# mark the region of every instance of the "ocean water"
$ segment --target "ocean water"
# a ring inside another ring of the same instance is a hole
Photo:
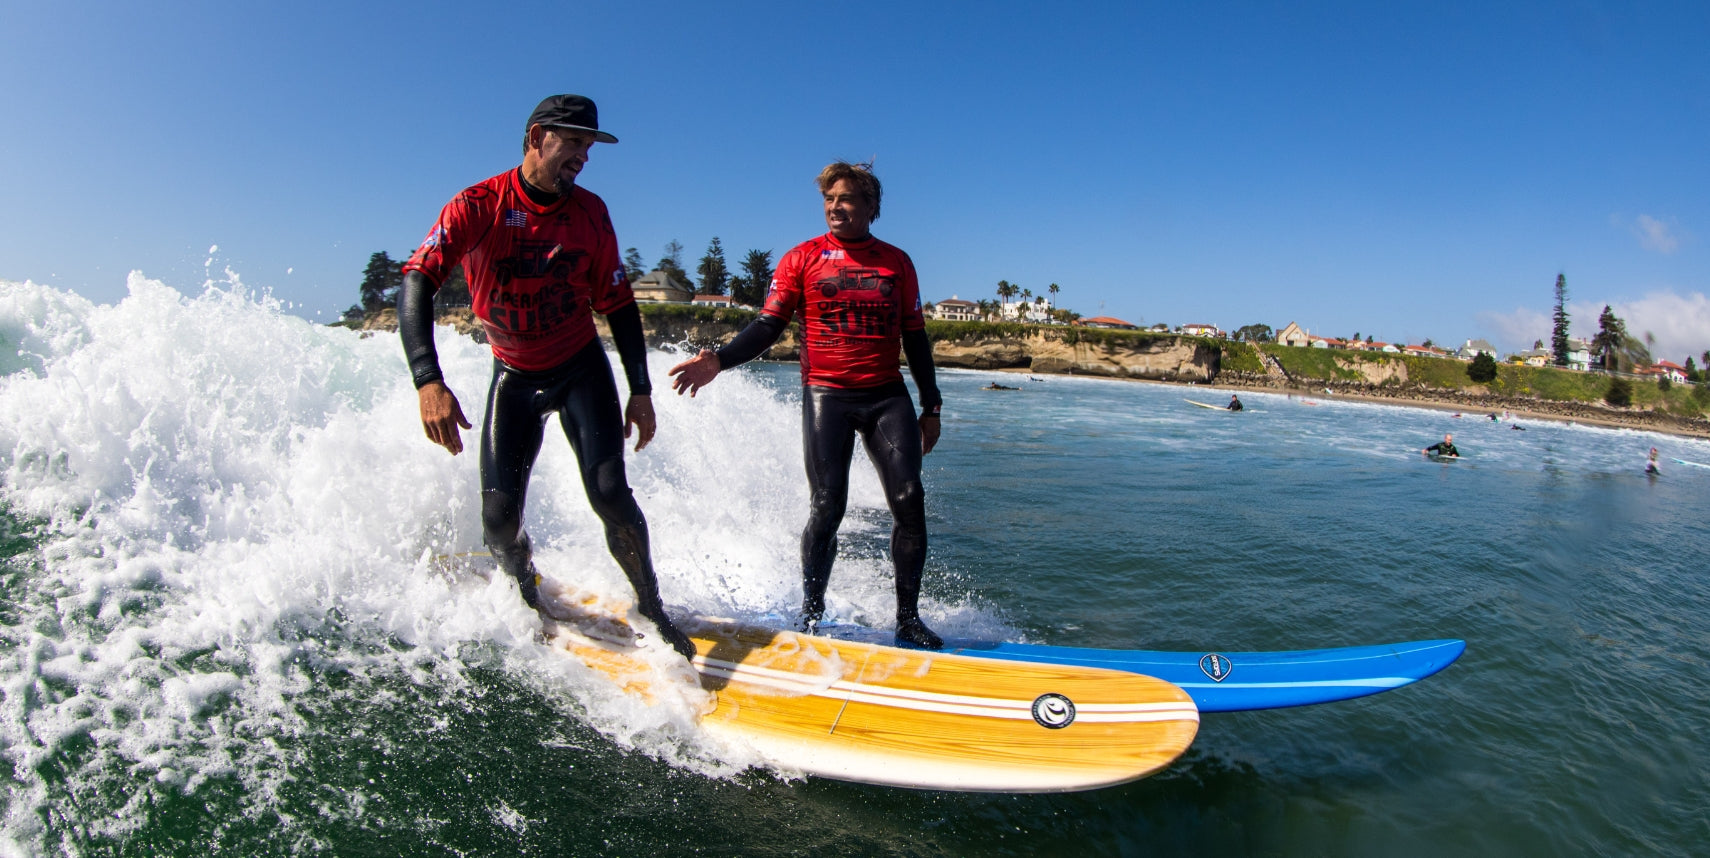
[[[1710,839],[1709,471],[1669,461],[1710,462],[1710,443],[1646,433],[1246,392],[1243,415],[1193,408],[1183,400],[1227,401],[1218,390],[1061,377],[1000,376],[1020,391],[982,391],[998,374],[944,371],[945,437],[926,465],[932,539],[924,613],[942,633],[1080,646],[1239,650],[1298,649],[1456,636],[1470,643],[1460,662],[1418,685],[1359,700],[1290,710],[1206,715],[1193,750],[1159,776],[1081,795],[1009,796],[918,792],[803,779],[701,735],[686,712],[640,704],[543,646],[511,583],[439,557],[480,550],[475,456],[451,457],[422,438],[398,341],[310,325],[229,274],[186,292],[132,274],[126,300],[103,306],[43,285],[0,284],[0,855],[1154,855],[1562,855],[1701,854]],[[728,373],[693,401],[666,392],[664,371],[678,357],[666,348],[651,355],[661,433],[628,467],[651,527],[664,596],[673,609],[754,618],[788,613],[800,600],[795,542],[806,512],[795,368],[763,364]],[[527,510],[542,569],[557,586],[622,597],[627,591],[580,491],[568,446],[549,435]],[[839,620],[884,628],[891,614],[882,495],[859,453],[830,606]],[[490,367],[484,347],[441,333],[442,362],[467,411],[479,410]],[[1417,450],[1452,431],[1467,460],[1431,463]],[[1663,450],[1663,476],[1640,472],[1651,445]]]

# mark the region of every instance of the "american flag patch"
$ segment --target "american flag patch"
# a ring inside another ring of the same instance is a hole
[[[504,224],[511,227],[528,227],[528,216],[527,211],[512,209],[506,212]]]
[[[845,251],[841,249],[826,249],[821,252],[821,259],[841,259],[845,258]]]

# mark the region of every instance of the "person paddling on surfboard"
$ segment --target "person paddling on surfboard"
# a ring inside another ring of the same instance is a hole
[[[1445,434],[1443,441],[1424,448],[1423,452],[1428,455],[1433,455],[1459,457],[1460,455],[1458,450],[1452,442],[1452,434]]]
[[[1242,411],[1244,407],[1237,395],[1232,394],[1230,402],[1226,407],[1229,411],[1236,412]]]
[[[651,560],[648,526],[628,484],[624,463],[624,439],[637,431],[637,452],[656,434],[643,330],[606,206],[600,197],[574,183],[595,142],[617,143],[616,137],[599,130],[595,102],[578,95],[554,95],[543,100],[526,122],[522,165],[467,188],[445,206],[431,231],[405,264],[398,310],[400,332],[417,391],[423,428],[429,439],[456,455],[463,450],[460,428],[472,428],[442,376],[433,339],[433,296],[457,264],[463,264],[474,312],[481,320],[495,360],[480,441],[483,538],[502,569],[517,580],[524,602],[542,610],[530,540],[522,524],[529,476],[542,445],[546,420],[555,412],[577,458],[588,501],[602,521],[608,548],[635,590],[638,610],[677,652],[692,659],[694,646],[665,613]],[[612,370],[593,323],[594,310],[606,315],[628,384],[629,400],[621,412]]]
[[[794,316],[801,315],[804,455],[810,487],[810,511],[801,544],[804,589],[801,629],[812,633],[823,616],[825,594],[836,551],[836,534],[846,509],[849,468],[857,434],[878,472],[893,519],[891,546],[897,601],[897,642],[930,649],[942,648],[942,641],[918,616],[918,598],[927,545],[921,463],[939,440],[941,396],[936,384],[931,346],[925,332],[915,268],[907,253],[873,237],[868,228],[880,214],[881,186],[869,165],[839,161],[827,166],[817,178],[829,233],[796,246],[780,260],[761,314],[717,352],[707,349],[669,369],[676,392],[694,394],[724,370],[756,358],[777,340]],[[899,339],[921,399],[921,413],[917,419],[899,364]]]

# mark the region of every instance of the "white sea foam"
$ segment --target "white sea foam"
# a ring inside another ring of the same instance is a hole
[[[449,693],[461,685],[469,645],[496,653],[509,672],[563,702],[615,742],[717,777],[742,771],[754,758],[699,735],[687,705],[648,707],[539,643],[538,622],[503,576],[447,572],[437,556],[480,550],[477,454],[450,456],[424,438],[398,340],[316,325],[288,315],[229,271],[193,298],[133,272],[127,298],[110,307],[34,283],[0,282],[0,498],[8,515],[35,528],[40,551],[9,561],[24,581],[14,624],[0,629],[0,741],[17,774],[4,810],[6,842],[40,846],[50,786],[39,772],[71,748],[84,761],[67,780],[141,776],[186,791],[213,777],[241,777],[249,800],[265,805],[292,762],[286,744],[268,740],[311,729],[291,703],[310,686],[305,664],[362,675],[388,672]],[[672,609],[748,617],[786,613],[799,602],[798,539],[807,504],[800,460],[799,395],[759,373],[731,371],[695,399],[670,394],[665,373],[676,354],[650,354],[661,431],[650,447],[628,457],[630,479],[649,520],[662,591]],[[624,601],[630,594],[584,496],[571,451],[554,429],[533,475],[527,518],[543,574]],[[887,565],[880,557],[847,556],[840,561],[830,608],[842,617],[887,618],[893,603]],[[445,373],[472,420],[479,418],[492,361],[485,347],[440,329],[437,340]],[[864,462],[855,463],[847,534],[889,527],[878,483]],[[927,603],[926,613],[965,626],[982,623],[967,607]],[[134,806],[91,831],[120,836],[141,819]]]

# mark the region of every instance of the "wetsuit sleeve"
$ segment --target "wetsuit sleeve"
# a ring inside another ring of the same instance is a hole
[[[399,330],[415,387],[419,389],[429,383],[443,380],[433,336],[434,311],[433,298],[439,287],[419,269],[405,272],[399,293],[398,308]]]
[[[908,362],[908,368],[917,388],[923,413],[938,414],[943,401],[935,379],[935,368],[932,357],[932,347],[925,330],[903,330],[902,339],[903,350]]]
[[[903,280],[902,284],[903,311],[901,340],[909,370],[919,394],[922,413],[937,414],[942,406],[942,397],[937,387],[930,339],[925,332],[925,323],[921,306],[918,277],[911,258],[903,253],[901,269]]]
[[[769,313],[762,313],[730,342],[716,351],[721,371],[751,361],[763,353],[777,341],[788,324],[786,320]]]
[[[651,394],[651,384],[647,369],[645,337],[638,306],[632,302],[608,313],[606,318],[625,374],[631,396],[647,396]]]

